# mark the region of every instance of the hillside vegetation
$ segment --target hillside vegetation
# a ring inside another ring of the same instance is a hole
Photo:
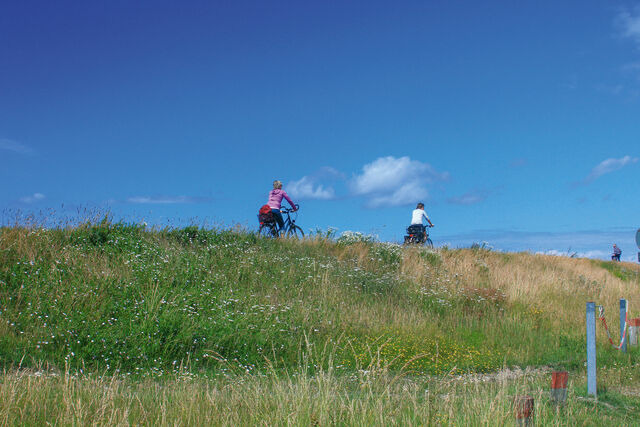
[[[640,271],[637,265],[518,253],[502,253],[481,249],[442,249],[407,248],[376,242],[356,234],[333,240],[320,237],[300,241],[263,239],[249,232],[197,228],[156,230],[106,221],[62,229],[10,226],[0,230],[0,359],[6,374],[22,370],[92,374],[133,378],[138,383],[163,377],[234,378],[247,374],[288,378],[296,372],[306,378],[320,378],[329,371],[333,378],[354,378],[373,371],[401,378],[443,378],[468,373],[489,373],[516,367],[559,368],[582,374],[585,359],[585,301],[593,301],[604,306],[612,333],[619,331],[618,306],[620,297],[629,299],[632,317],[640,317]],[[598,365],[604,369],[624,367],[631,388],[638,385],[638,355],[636,350],[625,355],[611,349],[602,328],[598,325]],[[21,388],[21,376],[3,379]]]

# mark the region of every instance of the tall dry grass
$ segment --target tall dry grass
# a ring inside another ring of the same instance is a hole
[[[375,369],[362,370],[351,376],[339,376],[330,368],[311,375],[303,367],[286,375],[271,373],[264,375],[223,376],[208,380],[187,375],[167,378],[163,381],[134,381],[123,377],[76,376],[66,372],[57,374],[52,372],[27,370],[0,373],[0,425],[262,425],[266,426],[277,425],[415,425],[498,426],[515,424],[514,398],[528,394],[534,398],[534,425],[566,426],[574,425],[601,426],[638,425],[640,413],[632,391],[627,389],[602,393],[599,401],[581,397],[585,381],[579,376],[570,376],[567,403],[559,408],[549,398],[550,374],[544,370],[517,372],[508,371],[501,375],[483,376],[406,377]],[[602,376],[613,384],[620,373],[604,371]]]
[[[480,287],[491,287],[505,293],[509,301],[518,301],[553,314],[554,324],[575,327],[583,323],[586,301],[593,301],[604,306],[610,320],[614,322],[618,315],[619,299],[626,298],[635,309],[634,316],[640,316],[640,284],[638,280],[623,280],[602,267],[599,262],[588,259],[581,259],[558,256],[536,255],[525,253],[502,254],[475,250],[443,251],[443,261],[449,273],[460,278],[459,282],[468,285]],[[630,263],[619,263],[619,267],[640,274],[640,266]]]

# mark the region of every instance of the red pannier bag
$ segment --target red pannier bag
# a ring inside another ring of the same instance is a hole
[[[271,207],[268,205],[263,205],[259,210],[258,218],[261,225],[266,223],[270,223],[275,221],[272,211]]]

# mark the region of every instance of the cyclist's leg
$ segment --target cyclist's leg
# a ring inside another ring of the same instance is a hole
[[[279,209],[272,209],[272,212],[275,219],[279,227],[279,229],[282,229],[284,226],[284,221],[281,213]]]

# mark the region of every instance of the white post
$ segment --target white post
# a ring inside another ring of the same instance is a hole
[[[596,324],[595,313],[595,302],[586,302],[586,322],[587,344],[587,370],[588,394],[597,397],[596,386],[596,341],[595,328]]]
[[[621,349],[620,347],[621,352],[627,352],[627,340],[622,341],[625,335],[626,319],[627,307],[627,303],[626,299],[620,299],[620,329]]]

